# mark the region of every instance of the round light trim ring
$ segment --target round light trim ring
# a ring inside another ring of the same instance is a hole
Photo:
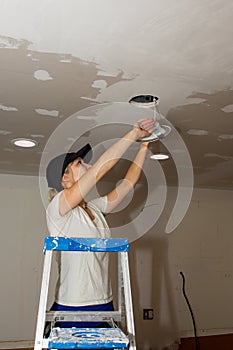
[[[152,155],[149,157],[153,160],[165,160],[169,159],[169,155],[161,153],[156,154]]]
[[[30,148],[34,147],[38,145],[37,141],[30,139],[22,138],[18,138],[16,139],[15,139],[11,141],[15,146],[25,148]]]

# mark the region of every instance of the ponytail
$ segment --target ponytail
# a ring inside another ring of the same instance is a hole
[[[56,189],[52,188],[50,188],[48,192],[48,197],[49,201],[53,201],[52,200],[56,195],[58,192]]]

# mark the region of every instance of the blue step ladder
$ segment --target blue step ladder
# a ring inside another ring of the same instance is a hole
[[[98,238],[77,238],[55,237],[50,236],[45,238],[44,247],[44,262],[37,322],[35,342],[34,350],[51,349],[125,349],[136,350],[136,346],[134,322],[128,258],[129,246],[128,240],[123,238],[110,238],[106,239]],[[46,311],[50,277],[52,260],[52,253],[55,251],[65,251],[69,252],[76,251],[81,252],[114,252],[118,253],[118,310],[114,311],[100,311],[96,312],[84,311]],[[82,321],[103,321],[109,323],[109,328],[60,328],[54,326],[57,321],[67,322]],[[51,331],[47,338],[44,334],[45,326],[49,321],[51,325]]]

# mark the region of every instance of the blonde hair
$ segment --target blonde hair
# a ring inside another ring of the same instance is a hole
[[[56,189],[52,188],[50,189],[49,189],[48,193],[48,197],[49,201],[53,201],[52,200],[56,195],[58,192]]]

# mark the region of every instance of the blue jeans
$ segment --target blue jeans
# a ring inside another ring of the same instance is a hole
[[[50,310],[53,311],[97,311],[95,312],[102,311],[114,311],[114,308],[112,300],[111,302],[104,304],[95,305],[81,306],[79,307],[62,305],[55,302],[52,306]],[[69,328],[73,327],[82,328],[108,328],[110,327],[108,323],[106,322],[56,322],[54,327]]]

